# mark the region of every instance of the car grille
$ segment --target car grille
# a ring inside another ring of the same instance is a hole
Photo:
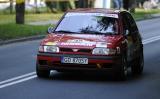
[[[78,51],[73,51],[74,47],[73,49],[71,48],[60,48],[60,51],[63,52],[76,52],[87,53],[91,53],[91,49],[78,49]]]

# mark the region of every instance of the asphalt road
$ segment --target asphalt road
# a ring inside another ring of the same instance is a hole
[[[127,81],[113,81],[109,79],[103,74],[95,73],[73,74],[65,74],[61,73],[53,72],[53,76],[48,79],[40,79],[36,77],[35,72],[35,64],[36,54],[38,49],[39,41],[31,41],[0,46],[0,99],[160,99],[160,45],[160,39],[159,41],[160,35],[160,18],[156,19],[138,22],[138,25],[143,37],[144,43],[144,48],[145,66],[143,75],[139,77],[132,77],[129,73]]]

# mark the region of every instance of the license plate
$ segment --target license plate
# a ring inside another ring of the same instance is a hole
[[[88,64],[88,58],[80,58],[66,57],[62,57],[61,62],[63,63],[67,63],[80,64]]]

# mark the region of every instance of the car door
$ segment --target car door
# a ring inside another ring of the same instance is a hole
[[[137,52],[138,52],[139,42],[138,34],[138,30],[136,24],[131,15],[127,12],[123,12],[122,15],[123,30],[123,33],[126,38],[127,42],[128,42],[127,45],[128,49],[127,50],[127,59],[128,61],[132,61],[135,57],[137,57],[136,51]]]

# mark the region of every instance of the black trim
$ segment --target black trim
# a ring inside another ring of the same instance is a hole
[[[111,60],[115,60],[120,58],[120,56],[92,56],[82,55],[68,54],[55,54],[51,53],[53,54],[49,53],[38,53],[37,56],[43,56],[56,57],[68,57],[81,58],[95,59],[102,59]]]

